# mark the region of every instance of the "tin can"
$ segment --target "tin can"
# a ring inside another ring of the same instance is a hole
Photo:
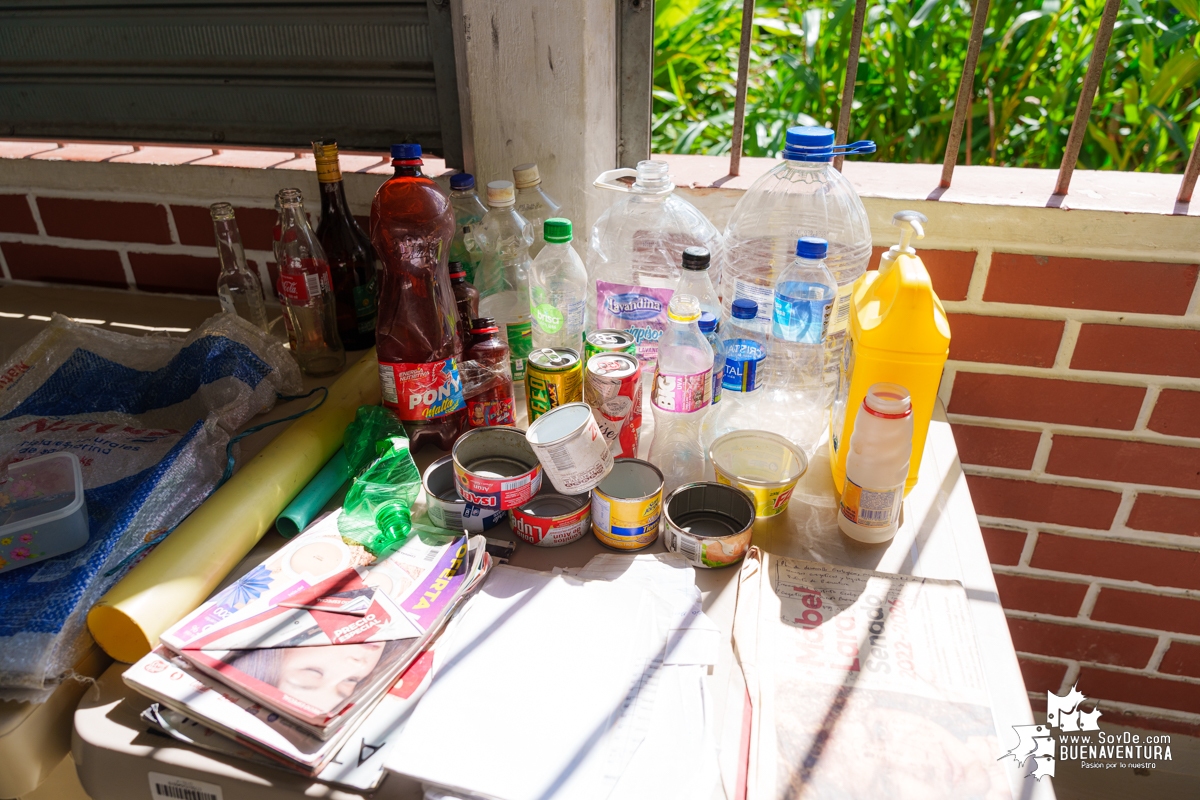
[[[592,491],[592,531],[601,543],[618,550],[639,550],[652,544],[658,537],[662,508],[663,475],[659,469],[648,462],[637,459],[621,459],[616,461],[608,476]]]
[[[642,396],[641,367],[638,358],[624,353],[600,353],[589,358],[586,365],[584,392],[585,401],[592,407],[593,413],[614,457],[636,458],[642,420]]]
[[[583,402],[565,404],[549,411],[530,426],[526,436],[556,490],[564,494],[579,494],[589,492],[611,471],[614,462],[610,449],[592,413],[592,408]]]
[[[599,329],[587,334],[584,341],[584,356],[583,360],[585,364],[595,355],[602,352],[623,353],[636,357],[637,353],[637,343],[635,338],[626,331],[615,329]]]
[[[427,498],[427,511],[431,524],[447,530],[480,533],[495,526],[505,518],[507,512],[466,503],[460,496],[456,487],[452,456],[446,455],[433,462],[424,472],[422,482]]]
[[[508,427],[475,428],[461,435],[452,448],[455,486],[460,496],[466,502],[491,511],[507,511],[527,501],[538,492],[542,483],[542,469],[537,457],[526,439],[524,431]]]
[[[527,360],[525,382],[528,423],[534,422],[538,417],[554,408],[570,403],[582,401],[582,363],[577,352],[568,348],[542,348],[531,352]]]
[[[734,486],[711,482],[700,482],[681,486],[669,495],[664,505],[664,545],[668,551],[679,553],[694,567],[717,568],[735,564],[743,558],[751,545],[755,515],[755,501],[748,493]]]
[[[587,494],[577,495],[564,495],[549,489],[544,489],[526,503],[510,512],[512,531],[520,538],[536,546],[545,547],[556,547],[576,541],[582,537],[589,528],[591,519],[590,498]]]

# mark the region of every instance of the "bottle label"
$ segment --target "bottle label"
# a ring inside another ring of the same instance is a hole
[[[358,332],[363,333],[373,331],[376,324],[376,295],[374,282],[353,287],[353,298]]]
[[[393,409],[402,421],[425,421],[449,415],[465,408],[461,382],[455,358],[425,363],[379,362],[380,376],[384,406]]]
[[[834,295],[825,285],[801,282],[787,282],[779,285],[775,293],[772,334],[776,339],[792,343],[819,344],[823,341],[829,325],[830,314],[834,306]]]
[[[520,323],[507,323],[506,328],[506,337],[510,350],[510,363],[512,375],[514,382],[523,382],[526,374],[526,360],[532,349],[532,325],[530,320]]]
[[[672,375],[655,372],[651,398],[652,404],[660,410],[677,413],[688,413],[701,410],[710,404],[712,396],[712,369],[686,375]]]
[[[640,287],[597,280],[597,329],[612,329],[625,331],[635,338],[638,357],[644,362],[656,361],[658,353],[658,343],[668,326],[667,312],[673,289]]]
[[[838,455],[845,430],[847,414],[848,399],[855,363],[855,350],[852,336],[845,344],[845,348],[842,356],[838,386],[831,412],[830,435],[831,446],[835,457]]]
[[[332,159],[322,158],[316,159],[316,169],[319,182],[324,183],[334,183],[342,181],[342,176],[337,156],[335,155]]]
[[[738,278],[735,282],[734,300],[739,299],[750,299],[757,303],[757,314],[755,319],[768,325],[772,323],[774,304],[774,292],[771,286],[765,286]]]
[[[836,336],[847,329],[850,314],[853,292],[856,281],[852,281],[839,286],[832,305],[832,312],[828,317],[828,332],[830,336]]]
[[[472,428],[515,425],[515,409],[513,397],[488,400],[468,399],[466,403],[469,424]]]
[[[904,483],[885,489],[861,487],[847,476],[841,502],[841,513],[850,521],[862,527],[883,529],[891,526],[898,518],[903,497]]]
[[[740,392],[749,392],[758,387],[761,381],[757,371],[761,362],[766,358],[765,348],[758,342],[748,339],[731,339],[725,341],[726,357],[722,378],[723,388]]]
[[[539,330],[547,334],[555,334],[563,328],[565,318],[561,311],[549,303],[543,303],[534,307],[531,312],[533,321],[538,326]]]
[[[303,259],[295,262],[280,271],[278,282],[278,291],[281,297],[293,305],[308,305],[319,301],[320,295],[331,287],[331,279],[328,265],[323,261],[312,259]]]

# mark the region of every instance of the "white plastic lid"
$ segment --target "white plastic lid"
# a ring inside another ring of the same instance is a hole
[[[517,189],[524,189],[539,185],[541,181],[538,167],[536,163],[529,163],[514,167],[513,172],[514,184]]]
[[[490,207],[500,207],[515,205],[515,197],[514,186],[512,182],[502,180],[498,181],[489,182],[487,186],[487,202]]]
[[[58,452],[8,464],[6,475],[0,481],[0,537],[28,530],[71,515],[77,511],[84,500],[81,469],[78,457],[71,452]]]

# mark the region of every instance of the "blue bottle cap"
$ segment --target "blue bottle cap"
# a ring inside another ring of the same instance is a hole
[[[412,143],[405,143],[403,144],[392,144],[390,151],[392,160],[410,160],[419,159],[423,156],[420,144]]]
[[[800,126],[787,129],[783,159],[794,161],[813,162],[830,162],[835,155],[856,155],[874,153],[876,149],[875,142],[867,140],[841,145],[834,145],[835,134],[832,129],[816,126]]]
[[[717,330],[718,325],[718,321],[715,315],[710,312],[705,311],[701,313],[698,323],[700,331],[704,333],[709,333]]]
[[[475,179],[473,175],[468,173],[456,173],[450,177],[450,185],[451,189],[457,191],[470,189],[475,186]]]
[[[816,260],[825,259],[828,249],[828,241],[817,237],[803,237],[798,240],[796,248],[796,256],[807,259]]]
[[[738,298],[733,301],[732,306],[732,316],[736,319],[753,319],[757,316],[758,310],[758,305],[756,301],[746,298]]]

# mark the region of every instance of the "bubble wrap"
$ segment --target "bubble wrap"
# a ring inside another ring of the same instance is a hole
[[[57,451],[73,451],[81,461],[90,529],[89,541],[81,549],[0,575],[0,697],[36,701],[45,700],[91,643],[85,628],[85,613],[125,572],[104,576],[144,543],[177,524],[211,493],[224,469],[228,440],[253,416],[271,408],[278,394],[297,394],[302,386],[299,371],[289,352],[249,323],[227,313],[211,318],[184,338],[126,335],[74,322],[57,314],[44,331],[20,348],[0,370],[0,464]]]

